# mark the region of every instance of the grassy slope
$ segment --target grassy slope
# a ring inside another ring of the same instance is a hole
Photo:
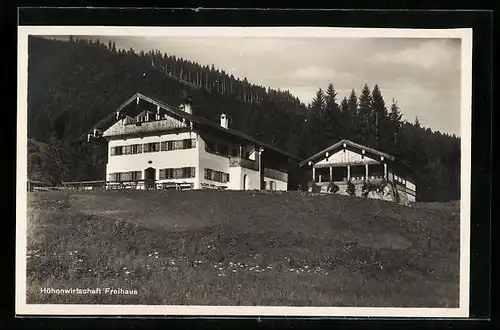
[[[28,227],[28,303],[70,303],[268,305],[327,306],[458,307],[459,279],[459,211],[456,205],[403,207],[388,202],[343,196],[320,196],[297,192],[283,193],[208,191],[166,192],[150,191],[110,192],[63,192],[29,193]],[[67,288],[106,287],[138,290],[138,295],[49,295],[40,293],[40,287]]]

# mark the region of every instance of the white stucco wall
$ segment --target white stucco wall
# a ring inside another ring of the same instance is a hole
[[[222,156],[207,152],[205,149],[205,141],[195,132],[184,132],[176,134],[165,134],[158,136],[152,136],[136,137],[125,139],[110,140],[108,144],[108,162],[106,166],[106,179],[108,180],[110,173],[137,171],[141,171],[142,175],[141,178],[145,179],[145,170],[150,167],[155,169],[155,178],[158,183],[165,182],[189,182],[193,183],[193,189],[205,188],[207,184],[211,187],[225,187],[228,189],[240,190],[244,188],[247,190],[260,189],[260,177],[258,171],[253,170],[242,167],[229,167],[229,157]],[[184,139],[196,139],[196,144],[195,148],[187,149],[150,152],[144,152],[136,154],[111,155],[111,148],[118,146],[124,146],[167,141],[182,140]],[[181,168],[184,167],[195,167],[195,178],[167,179],[159,180],[160,169],[169,168]],[[205,169],[229,173],[229,182],[219,182],[205,179]],[[274,190],[287,190],[287,182],[266,177],[265,182],[274,181]],[[254,147],[247,146],[245,150],[250,150]],[[269,182],[265,187],[269,190]],[[246,186],[244,183],[246,174]]]
[[[287,190],[287,182],[282,181],[272,178],[264,177],[264,181],[266,182],[266,190],[269,190],[270,188],[270,182],[272,181],[274,184],[273,190],[281,190],[279,191]]]
[[[134,171],[142,171],[142,178],[144,178],[144,170],[151,167],[156,169],[156,180],[159,180],[159,170],[165,168],[197,167],[199,159],[198,156],[198,141],[195,148],[178,150],[150,152],[134,154],[118,155],[111,156],[111,148],[117,146],[122,146],[138,144],[143,144],[157,142],[197,138],[196,132],[185,132],[177,134],[172,134],[156,136],[147,136],[140,138],[131,138],[124,140],[111,140],[108,144],[108,162],[106,168],[106,180],[110,173]],[[177,181],[195,182],[197,178],[196,175],[195,179],[178,179]],[[176,181],[170,179],[166,181]],[[151,164],[148,163],[151,160]]]
[[[213,185],[220,187],[225,186],[228,190],[231,183],[232,186],[233,177],[230,172],[229,161],[229,157],[222,156],[207,152],[205,149],[205,143],[202,138],[198,138],[199,156],[199,176],[200,188],[202,183]],[[225,173],[229,173],[230,182],[224,183],[205,179],[205,169],[211,169],[216,171],[220,171]]]
[[[230,167],[229,170],[230,177],[230,181],[228,184],[228,189],[233,190],[239,190],[243,189],[243,177],[241,173],[242,168],[240,167]]]
[[[247,190],[251,190],[260,189],[260,176],[258,171],[256,171],[244,168],[241,168],[241,181],[242,183],[245,176],[246,174],[247,176],[247,186],[244,188]],[[240,188],[243,189],[243,183]]]

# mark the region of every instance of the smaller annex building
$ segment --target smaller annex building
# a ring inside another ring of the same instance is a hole
[[[308,171],[310,176],[322,192],[329,192],[338,187],[337,193],[347,195],[349,182],[352,183],[351,190],[355,195],[381,199],[403,203],[416,202],[416,188],[414,171],[408,166],[400,162],[393,156],[366,146],[344,139],[298,163],[301,169]]]

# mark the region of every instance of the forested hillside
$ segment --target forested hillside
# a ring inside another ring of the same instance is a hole
[[[154,50],[148,52],[116,49],[114,43],[104,44],[97,40],[91,41],[71,38],[69,42],[29,37],[28,124],[29,145],[28,170],[31,179],[45,181],[55,184],[63,180],[79,180],[102,179],[104,175],[105,151],[102,147],[85,144],[77,138],[135,93],[139,92],[172,105],[179,105],[184,90],[190,94],[196,114],[216,122],[223,111],[229,115],[231,127],[305,158],[343,138],[371,146],[394,155],[418,171],[418,195],[421,200],[451,200],[459,198],[460,176],[460,138],[421,127],[417,118],[411,123],[403,120],[396,101],[387,104],[378,85],[371,87],[367,85],[357,92],[353,89],[349,98],[338,100],[335,90],[335,77],[331,77],[331,85],[320,88],[311,104],[305,105],[287,91],[276,90],[256,85],[206,64],[199,64]]]

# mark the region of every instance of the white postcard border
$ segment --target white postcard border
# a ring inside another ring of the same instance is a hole
[[[441,318],[446,317],[463,318],[469,316],[470,242],[470,194],[472,79],[472,29],[405,29],[359,28],[293,27],[148,27],[76,26],[18,26],[18,89],[16,177],[16,268],[15,311],[17,315],[159,315],[180,316],[184,315],[217,316],[284,316],[403,317]],[[458,308],[389,308],[331,307],[243,306],[171,306],[125,305],[72,305],[26,304],[26,267],[27,193],[26,189],[27,171],[27,111],[28,35],[86,35],[168,37],[255,37],[354,38],[461,38],[461,152],[460,253],[460,300]]]

